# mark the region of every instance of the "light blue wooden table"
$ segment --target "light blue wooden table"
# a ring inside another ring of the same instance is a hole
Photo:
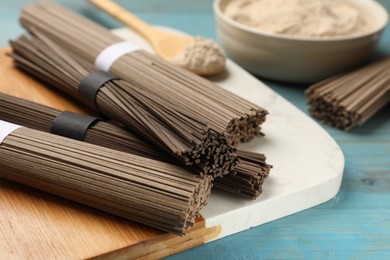
[[[390,106],[387,106],[369,122],[358,129],[347,133],[325,126],[324,127],[342,148],[346,159],[346,164],[343,182],[340,191],[335,198],[321,205],[284,218],[201,246],[170,257],[170,259],[390,259]],[[148,22],[175,28],[193,35],[199,35],[215,39],[215,24],[212,11],[212,0],[151,0],[137,1],[117,1]],[[18,17],[21,7],[32,1],[22,0],[0,0],[0,46],[6,46],[9,39],[17,36],[23,31],[18,24]],[[66,6],[110,28],[122,27],[121,25],[83,1],[70,0],[72,1],[60,1]],[[264,82],[303,111],[307,111],[303,91],[308,86],[301,86],[277,83],[264,80]],[[378,56],[390,55],[390,25],[384,33],[376,54]],[[390,12],[390,0],[379,0],[384,5]]]

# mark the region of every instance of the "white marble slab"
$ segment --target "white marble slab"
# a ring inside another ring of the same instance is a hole
[[[210,79],[224,88],[265,108],[270,112],[262,128],[267,137],[257,138],[241,146],[246,149],[266,154],[268,163],[274,166],[269,177],[265,182],[263,194],[255,201],[238,198],[224,192],[215,190],[210,198],[208,205],[202,211],[202,215],[205,219],[207,227],[219,225],[221,229],[221,233],[216,239],[224,237],[273,220],[292,214],[325,202],[335,196],[340,187],[344,166],[344,158],[341,150],[334,140],[314,121],[297,108],[260,81],[231,61],[227,62],[227,73]],[[152,52],[148,44],[136,34],[127,29],[116,29],[114,33]]]

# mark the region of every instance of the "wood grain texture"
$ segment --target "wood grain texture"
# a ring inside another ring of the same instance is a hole
[[[11,49],[6,48],[0,49],[0,91],[4,93],[29,100],[44,105],[57,108],[62,110],[66,109],[70,111],[86,114],[91,112],[86,107],[80,106],[80,102],[72,98],[63,96],[62,94],[52,88],[48,88],[38,82],[32,78],[26,76],[14,67],[12,60],[7,54]]]
[[[186,236],[179,236],[170,234],[105,213],[74,202],[9,181],[0,178],[0,259],[68,259],[103,258],[109,258],[116,259],[120,257],[127,259],[146,257],[150,259],[160,258],[204,243],[205,240],[219,232],[217,228],[206,228],[203,218],[198,218],[196,225]],[[76,101],[64,97],[35,81],[16,69],[12,64],[12,60],[4,54],[10,49],[0,49],[0,91],[12,95],[31,100],[45,105],[77,112],[88,113],[88,110],[78,107]]]
[[[343,150],[346,160],[346,166],[341,190],[335,198],[319,206],[267,224],[185,251],[170,257],[167,259],[390,259],[390,130],[390,106],[388,106],[363,126],[348,133],[325,126],[326,130],[337,142]],[[132,1],[116,0],[121,4],[149,23],[172,27],[186,32],[192,35],[199,35],[216,39],[214,18],[212,11],[212,0],[163,0]],[[13,38],[23,32],[17,22],[20,8],[29,0],[7,0],[1,2],[0,15],[0,46],[6,46],[9,38]],[[57,0],[61,3],[109,28],[122,27],[119,23],[83,1],[71,0]],[[308,86],[274,82],[262,80],[269,86],[303,111],[307,112],[303,90]],[[390,30],[389,25],[384,32],[375,55],[379,57],[390,56]],[[382,4],[390,11],[390,0],[378,0]]]

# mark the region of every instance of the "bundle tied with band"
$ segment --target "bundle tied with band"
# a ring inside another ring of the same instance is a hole
[[[260,126],[265,120],[266,110],[231,93],[203,78],[189,72],[144,51],[135,49],[129,53],[125,54],[119,52],[117,59],[104,66],[110,72],[127,81],[138,89],[142,89],[146,95],[156,97],[160,102],[175,107],[180,117],[175,120],[188,124],[191,117],[191,127],[200,129],[205,134],[193,133],[188,142],[174,143],[170,149],[181,156],[186,162],[204,164],[197,159],[202,158],[204,153],[208,154],[206,158],[220,151],[231,145],[235,145],[242,141],[249,141],[253,136],[261,135]],[[95,66],[101,54],[124,41],[104,28],[54,3],[46,2],[27,6],[23,9],[20,20],[23,27],[34,34],[38,32],[44,35],[69,52],[74,56],[81,59],[90,66]],[[184,133],[183,129],[170,126],[175,134]],[[226,164],[230,159],[221,158]],[[215,141],[221,143],[221,145],[214,144]],[[174,140],[163,139],[169,142]],[[160,107],[159,111],[165,109]]]
[[[15,97],[0,93],[0,119],[14,123],[24,125],[38,130],[52,133],[121,151],[174,164],[178,163],[170,156],[131,132],[117,125],[99,120],[98,118],[65,111],[61,111],[32,102]],[[261,194],[263,182],[268,175],[271,168],[266,162],[265,155],[246,151],[237,150],[237,152],[240,162],[235,173],[230,173],[221,178],[215,178],[213,187],[225,190],[236,195],[243,196],[253,199],[257,198]]]
[[[34,32],[35,36],[30,39],[25,36],[10,44],[14,50],[14,57],[19,56],[23,57],[17,65],[21,68],[28,68],[31,62],[40,68],[34,72],[52,85],[94,107],[101,113],[118,121],[174,157],[182,163],[196,168],[198,173],[202,175],[222,176],[233,170],[238,163],[238,159],[234,147],[230,144],[226,134],[217,132],[215,128],[196,115],[192,114],[144,89],[122,80],[105,72],[95,71],[79,58],[70,56],[66,51],[39,32]]]
[[[178,234],[184,234],[187,229],[194,226],[196,217],[201,209],[207,202],[211,187],[211,176],[202,177],[191,174],[181,167],[166,163],[86,143],[20,126],[4,121],[0,121],[0,155],[1,177],[14,181],[75,201],[166,231]]]

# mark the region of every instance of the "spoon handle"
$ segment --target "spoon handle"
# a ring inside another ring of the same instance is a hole
[[[114,2],[110,0],[88,0],[93,4],[105,12],[135,31],[146,39],[149,43],[153,43],[157,37],[161,34],[161,32],[134,15],[130,12]]]

